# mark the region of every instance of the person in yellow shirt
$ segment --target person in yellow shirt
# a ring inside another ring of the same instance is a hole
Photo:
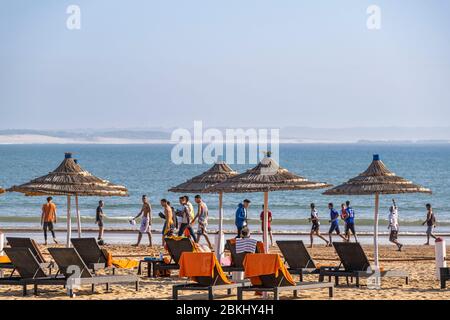
[[[52,234],[54,243],[58,243],[56,239],[56,238],[54,230],[54,225],[57,221],[57,215],[56,217],[57,211],[56,206],[52,201],[52,197],[48,197],[47,199],[47,203],[42,206],[41,225],[42,226],[43,226],[44,233],[45,245],[47,245],[47,233],[48,229]]]

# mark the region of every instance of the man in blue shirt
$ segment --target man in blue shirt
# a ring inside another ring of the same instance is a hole
[[[334,207],[333,203],[328,203],[328,207],[330,211],[330,217],[329,242],[329,246],[332,246],[332,233],[335,231],[337,235],[339,235],[343,240],[347,241],[347,238],[342,235],[341,235],[339,227],[339,219],[340,215],[339,213]]]
[[[242,230],[246,225],[247,227],[247,210],[250,204],[250,200],[246,199],[242,202],[244,203],[239,203],[238,207],[236,211],[235,220],[235,224],[237,228],[237,237],[235,238],[241,238],[242,236]]]
[[[354,217],[355,219],[355,213],[353,209],[350,205],[350,201],[346,201],[346,211],[347,215],[345,220],[346,224],[346,228],[345,232],[347,239],[347,241],[350,241],[350,230],[353,235],[355,239],[355,242],[358,242],[355,230]]]

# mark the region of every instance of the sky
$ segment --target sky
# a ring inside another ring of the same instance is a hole
[[[438,0],[344,0],[338,1],[262,0],[78,0],[0,0],[0,129],[41,129],[179,127],[191,127],[194,120],[202,120],[205,127],[265,127],[308,126],[322,128],[390,126],[447,126],[450,115],[450,17],[450,2]],[[69,30],[66,25],[68,5],[78,5],[81,11],[81,30]],[[381,8],[381,30],[369,30],[366,23],[369,16],[366,11],[371,4]]]

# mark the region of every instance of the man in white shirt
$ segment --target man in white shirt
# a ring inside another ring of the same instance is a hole
[[[389,217],[389,224],[388,229],[390,229],[390,234],[389,241],[397,245],[398,249],[400,252],[403,246],[402,244],[398,242],[398,233],[399,229],[398,216],[398,209],[394,201],[394,204],[390,207],[389,212],[390,210]]]

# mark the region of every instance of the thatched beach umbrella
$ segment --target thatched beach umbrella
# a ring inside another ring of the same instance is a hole
[[[332,186],[328,184],[320,182],[314,182],[290,172],[286,169],[280,167],[276,161],[271,158],[271,153],[267,152],[266,157],[255,167],[245,172],[214,186],[209,189],[210,192],[239,193],[264,192],[264,230],[263,239],[266,251],[268,251],[268,196],[269,192],[274,191],[301,190],[326,188]]]
[[[106,180],[96,177],[81,167],[73,157],[71,153],[65,153],[65,159],[55,170],[44,176],[34,179],[27,183],[17,186],[12,187],[7,191],[21,192],[28,196],[45,196],[49,195],[60,196],[67,196],[67,246],[70,246],[71,230],[71,214],[70,210],[71,204],[71,196],[75,196],[78,230],[78,236],[81,237],[81,222],[78,207],[78,196],[128,196],[128,192],[126,188],[122,186],[113,184]]]
[[[0,194],[5,193],[6,190],[0,187]]]
[[[206,193],[209,188],[219,183],[223,182],[232,177],[236,176],[238,173],[232,169],[229,165],[222,161],[218,161],[220,162],[215,163],[211,168],[199,175],[194,177],[179,185],[170,189],[169,188],[169,192],[184,193]],[[218,236],[219,242],[217,246],[219,249],[222,247],[223,223],[223,193],[218,191],[219,197],[219,231]],[[218,258],[221,254],[221,252],[217,252]]]
[[[379,155],[373,155],[373,161],[367,170],[343,184],[328,190],[323,193],[325,195],[375,195],[374,233],[374,253],[375,267],[379,268],[378,243],[378,223],[379,201],[380,195],[385,194],[423,193],[431,193],[431,190],[415,184],[410,181],[398,176],[389,170],[380,159]]]

